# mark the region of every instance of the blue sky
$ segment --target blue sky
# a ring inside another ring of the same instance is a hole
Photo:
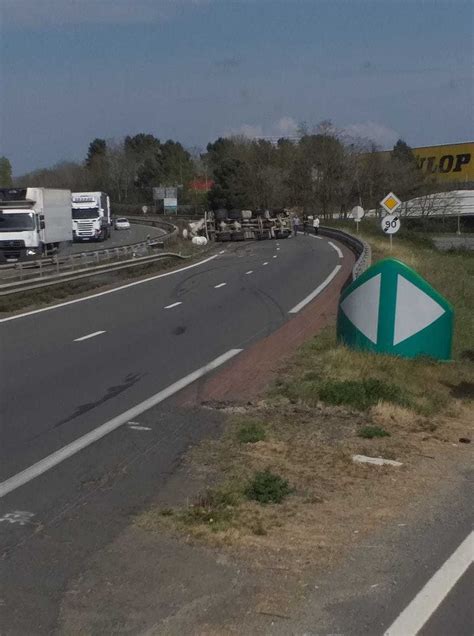
[[[65,159],[82,160],[93,137],[119,138],[127,134],[151,132],[161,139],[175,138],[188,147],[201,146],[223,134],[241,133],[251,136],[277,136],[293,133],[298,123],[305,121],[310,127],[327,118],[338,127],[373,138],[387,148],[400,136],[413,146],[472,140],[474,131],[472,111],[473,2],[461,0],[9,0],[1,0],[0,153],[9,157],[17,174]]]

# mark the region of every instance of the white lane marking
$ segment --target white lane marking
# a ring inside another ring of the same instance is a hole
[[[268,262],[263,262],[263,266],[269,265],[268,264]]]
[[[41,475],[62,462],[130,421],[132,421],[146,411],[167,399],[181,390],[225,363],[240,353],[243,349],[231,349],[204,366],[187,375],[151,397],[112,419],[20,472],[6,480],[0,484],[0,498],[4,496]]]
[[[276,260],[277,256],[278,255],[273,255],[273,259],[274,257]]]
[[[7,513],[0,517],[0,523],[5,522],[12,524],[18,524],[22,526],[26,524],[31,523],[32,518],[36,514],[26,511],[17,510],[10,513]]]
[[[213,287],[217,289],[222,287],[228,284],[224,282],[219,284],[218,284]]]
[[[471,532],[426,584],[386,631],[384,636],[413,636],[417,634],[445,598],[473,561],[474,549],[474,532]]]
[[[253,273],[253,270],[250,270],[248,271],[244,274],[249,275]]]
[[[334,244],[333,242],[329,241],[328,240],[328,244],[337,252],[339,257],[342,258],[343,258],[343,254],[339,247]]]
[[[278,250],[276,251],[280,251],[280,247],[275,248]]]
[[[101,331],[94,332],[84,336],[74,339],[74,342],[80,342],[97,336],[103,334],[107,332],[103,330]]]
[[[224,254],[225,252],[225,250],[222,250],[218,253],[220,254]]]
[[[182,304],[182,301],[181,301],[168,305],[163,308],[165,309],[169,309],[173,308]]]
[[[334,269],[329,275],[315,290],[289,311],[289,313],[297,313],[304,307],[321,293],[333,279],[337,274],[341,268],[341,265],[337,265]]]
[[[77,303],[85,301],[113,293],[138,285],[146,283],[182,272],[200,266],[217,258],[217,254],[198,262],[182,268],[150,277],[143,280],[136,281],[118,287],[81,298],[79,298],[54,305],[4,318],[0,318],[0,323],[9,321],[52,310]]]
[[[152,430],[151,427],[144,426],[139,424],[139,423],[131,421],[127,423],[128,428],[135,430],[142,431],[150,431]]]

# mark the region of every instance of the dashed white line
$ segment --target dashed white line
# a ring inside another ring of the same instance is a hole
[[[474,532],[471,532],[426,584],[386,631],[384,636],[399,636],[416,635],[429,619],[473,561],[474,549]]]
[[[220,288],[226,285],[228,284],[224,282],[219,284],[218,284],[213,287],[216,289]]]
[[[133,420],[146,411],[160,403],[228,361],[240,353],[243,349],[231,349],[204,366],[177,381],[151,397],[105,423],[15,475],[0,483],[0,498],[29,482],[115,430],[121,426]]]
[[[74,342],[79,342],[95,337],[104,333],[106,333],[107,332],[103,330],[101,331],[94,332],[78,338],[74,339]]]
[[[278,255],[273,255],[273,259],[274,257],[276,260],[277,256]]]
[[[343,254],[339,247],[334,244],[333,242],[329,241],[328,240],[328,244],[337,252],[339,257],[342,258],[343,258]]]
[[[268,262],[263,262],[262,266],[263,265],[264,266],[268,265]]]
[[[135,430],[142,431],[150,431],[152,430],[151,427],[144,426],[139,424],[136,422],[128,422],[127,424],[128,428]]]
[[[147,283],[166,277],[174,275],[205,264],[217,258],[217,254],[187,266],[174,270],[160,274],[141,280],[136,281],[108,290],[87,296],[46,307],[15,315],[0,319],[0,323],[15,320],[32,315],[60,308],[100,297],[106,295],[110,294],[139,285]]]
[[[280,251],[280,247],[275,248],[278,250],[276,251]]]
[[[244,274],[249,275],[253,273],[253,270],[250,270],[248,271]]]
[[[182,301],[179,301],[172,304],[165,306],[164,309],[171,309],[178,306],[182,304]]]
[[[324,281],[310,294],[288,312],[290,313],[297,313],[304,307],[321,293],[333,279],[337,274],[341,268],[341,265],[337,265],[334,269]]]
[[[225,250],[222,250],[218,253],[220,254],[224,254],[225,252]]]

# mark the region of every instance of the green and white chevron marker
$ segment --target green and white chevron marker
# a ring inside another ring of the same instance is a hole
[[[449,359],[451,355],[454,311],[450,303],[413,270],[398,260],[392,259],[385,259],[372,266],[343,291],[340,298],[337,323],[338,339],[351,347],[359,349],[411,358],[423,355],[438,359]]]

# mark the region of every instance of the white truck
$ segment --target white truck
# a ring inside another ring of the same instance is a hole
[[[0,188],[0,262],[13,262],[21,260],[32,260],[57,251],[61,244],[72,240],[71,219],[71,192],[68,190],[29,187],[25,188]]]
[[[111,229],[111,222],[110,199],[106,193],[100,192],[74,192],[72,195],[72,228],[74,241],[92,240],[97,241],[103,241],[110,237]]]

